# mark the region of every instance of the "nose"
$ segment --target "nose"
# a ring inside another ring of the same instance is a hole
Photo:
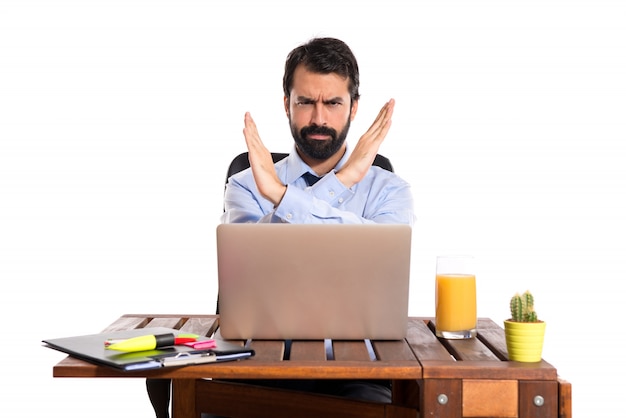
[[[326,125],[326,120],[325,107],[323,102],[319,101],[314,104],[313,109],[311,116],[310,124],[320,126]]]

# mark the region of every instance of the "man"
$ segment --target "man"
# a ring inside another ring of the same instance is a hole
[[[370,128],[359,140],[350,154],[346,142],[349,128],[356,115],[359,101],[359,72],[356,59],[348,46],[340,40],[331,38],[316,38],[294,49],[287,57],[283,82],[285,111],[295,143],[294,148],[288,157],[274,164],[270,153],[263,144],[251,115],[245,114],[243,131],[248,151],[251,168],[235,175],[228,182],[225,194],[225,211],[222,218],[223,223],[250,222],[321,223],[413,223],[413,201],[409,185],[395,174],[372,165],[381,144],[390,128],[395,103],[393,99],[385,103]],[[316,383],[313,390],[384,402],[391,400],[388,382],[329,381]]]
[[[285,110],[295,142],[294,150],[287,158],[274,165],[270,153],[263,144],[251,115],[246,112],[243,131],[249,153],[251,169],[233,176],[227,186],[225,196],[225,212],[222,218],[223,223],[250,222],[324,223],[396,223],[413,224],[413,203],[409,185],[393,173],[371,165],[390,127],[395,103],[393,99],[386,103],[367,132],[360,138],[353,151],[349,154],[346,139],[350,125],[356,116],[359,100],[359,72],[357,62],[349,47],[340,40],[329,38],[316,38],[293,50],[287,58],[283,82]],[[322,177],[312,187],[307,177]]]
[[[261,222],[304,223],[414,223],[413,202],[409,184],[393,173],[372,165],[381,144],[390,128],[395,103],[393,99],[385,103],[368,131],[362,135],[351,153],[346,143],[350,124],[356,116],[359,100],[359,72],[356,59],[348,46],[340,40],[331,38],[316,38],[294,49],[287,57],[283,82],[285,110],[295,143],[294,148],[288,157],[274,164],[270,153],[263,144],[251,115],[245,114],[243,131],[249,154],[250,168],[230,177],[225,192],[225,210],[221,221],[225,223]],[[391,393],[389,381],[356,381],[336,380],[314,381],[291,380],[255,382],[267,385],[312,391],[380,402],[391,402]],[[147,383],[149,394],[158,418],[168,417],[169,393],[169,381],[149,379]]]

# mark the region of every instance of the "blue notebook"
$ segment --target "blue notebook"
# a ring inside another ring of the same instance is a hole
[[[121,352],[105,348],[105,341],[112,339],[116,340],[148,335],[172,334],[177,335],[184,334],[178,330],[162,327],[156,327],[87,335],[43,340],[44,346],[63,352],[71,356],[99,365],[103,365],[126,371],[154,369],[165,367],[180,366],[246,359],[254,355],[254,350],[221,340],[216,340],[217,347],[213,348],[200,350],[182,345],[179,345],[146,351],[134,352]],[[209,340],[205,336],[198,340]]]

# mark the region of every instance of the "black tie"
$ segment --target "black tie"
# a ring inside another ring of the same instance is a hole
[[[312,186],[318,181],[322,178],[320,177],[318,177],[308,172],[307,172],[302,175],[308,186]]]

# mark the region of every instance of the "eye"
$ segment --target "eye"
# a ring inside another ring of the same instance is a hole
[[[300,100],[296,101],[296,106],[301,107],[314,104],[313,103],[313,101],[307,100]]]

